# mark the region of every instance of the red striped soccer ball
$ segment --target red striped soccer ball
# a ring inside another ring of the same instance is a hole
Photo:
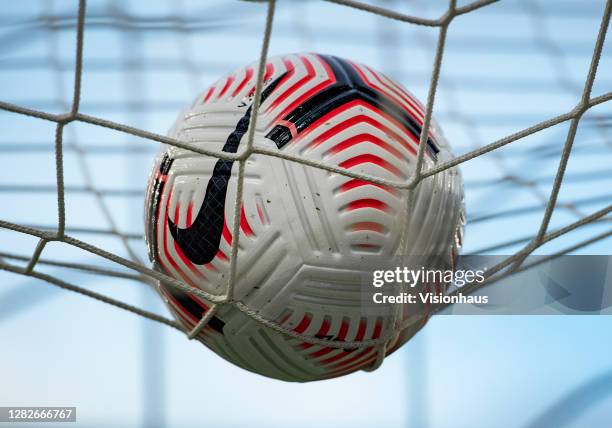
[[[408,180],[414,170],[424,113],[422,105],[398,83],[369,67],[335,57],[316,54],[293,54],[269,58],[265,68],[264,84],[254,137],[254,148],[269,154],[253,153],[246,162],[242,198],[234,305],[222,305],[197,338],[220,356],[245,369],[274,378],[292,381],[307,381],[330,378],[375,366],[383,352],[391,353],[409,339],[427,321],[427,315],[412,316],[407,307],[397,315],[367,315],[361,308],[360,281],[366,267],[399,254],[438,255],[450,260],[459,248],[464,209],[462,180],[456,169],[448,169],[422,182],[409,209],[407,192],[269,155],[280,153],[396,182]],[[226,293],[233,237],[234,205],[237,189],[238,163],[164,145],[149,182],[146,207],[147,242],[155,268],[194,287],[219,296]],[[242,153],[247,147],[258,66],[254,63],[225,76],[202,93],[179,117],[169,136],[207,150]],[[212,303],[162,283],[158,289],[175,317],[188,331],[194,328]],[[425,169],[451,159],[450,148],[434,122],[424,150]],[[364,346],[348,349],[307,342],[308,337],[341,342],[364,342]],[[287,335],[273,326],[302,337]]]

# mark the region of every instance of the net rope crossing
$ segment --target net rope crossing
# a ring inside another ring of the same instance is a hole
[[[86,30],[86,0],[80,0],[76,20],[76,55],[71,104],[63,106],[66,113],[57,114],[0,101],[0,110],[52,122],[55,126],[55,187],[43,189],[57,194],[57,223],[55,228],[17,223],[0,220],[0,228],[39,238],[34,252],[29,256],[5,252],[0,253],[0,269],[42,280],[64,289],[73,291],[183,331],[175,321],[70,283],[36,268],[41,264],[148,283],[158,281],[209,301],[213,304],[200,321],[187,335],[194,339],[221,305],[231,305],[256,321],[284,335],[310,343],[345,349],[377,345],[383,348],[389,337],[353,342],[332,341],[304,335],[282,327],[264,318],[233,297],[237,268],[239,240],[239,222],[246,161],[253,154],[271,156],[346,176],[411,192],[423,180],[440,172],[501,148],[531,135],[563,123],[569,123],[550,193],[542,192],[534,180],[522,180],[512,174],[501,157],[496,160],[500,169],[507,172],[504,180],[531,192],[542,204],[527,209],[535,210],[544,208],[537,234],[480,249],[488,251],[519,244],[525,245],[520,250],[488,270],[486,283],[465,285],[461,292],[468,293],[532,266],[524,263],[525,258],[543,245],[583,226],[595,223],[609,224],[612,204],[587,215],[582,210],[580,201],[560,204],[558,199],[580,122],[588,110],[612,100],[612,91],[594,97],[592,91],[610,20],[612,0],[607,1],[602,15],[587,74],[580,88],[564,77],[562,66],[557,67],[559,84],[579,96],[573,109],[487,144],[479,144],[480,138],[474,134],[475,149],[430,169],[424,169],[423,157],[438,88],[449,27],[457,18],[493,4],[497,0],[482,0],[459,6],[451,0],[445,13],[436,19],[421,18],[353,0],[326,0],[342,7],[353,8],[404,24],[437,28],[435,52],[425,107],[425,112],[414,174],[406,181],[387,180],[258,146],[254,142],[257,114],[253,115],[244,144],[238,153],[216,151],[81,112],[81,85],[83,73],[84,34]],[[185,149],[207,156],[238,162],[237,193],[233,205],[234,214],[229,276],[224,295],[213,295],[162,273],[148,268],[131,247],[131,240],[142,239],[141,235],[121,232],[105,199],[110,195],[142,197],[140,191],[97,189],[90,174],[86,154],[106,148],[82,147],[76,141],[64,144],[67,126],[75,121]],[[109,228],[71,228],[66,225],[66,192],[79,192],[93,195]],[[46,246],[52,242],[60,242],[101,257],[129,269],[121,271],[93,265],[43,258]],[[257,113],[261,98],[264,70],[273,27],[276,1],[260,1],[267,10],[258,68],[253,110]],[[80,232],[114,235],[120,239],[130,258],[125,258],[76,238],[71,235]],[[79,169],[86,181],[83,187],[65,185],[64,154],[66,150],[76,153]],[[548,256],[539,262],[571,252],[612,236],[612,228]],[[555,63],[562,64],[562,55],[544,27],[536,25],[542,44]],[[173,23],[171,29],[184,33],[191,31],[198,25],[176,14],[153,24]],[[576,220],[558,229],[550,230],[551,218],[556,209],[567,210]],[[197,88],[198,66],[185,48],[179,61],[190,73]],[[114,24],[126,31],[139,25],[136,19],[116,11]],[[529,12],[536,18],[543,12],[534,4]],[[59,77],[56,83],[60,92],[69,93]],[[48,59],[60,72],[63,68],[52,55]],[[21,186],[10,190],[23,192],[40,190]],[[470,126],[470,119],[457,114],[459,120]],[[59,25],[48,16],[45,22],[52,27]],[[493,214],[497,216],[512,216],[513,211]],[[599,129],[605,134],[605,122]],[[608,195],[603,198],[604,202],[611,200]],[[132,63],[125,66],[139,69]],[[59,48],[50,41],[53,50]],[[432,310],[442,310],[442,304]],[[483,221],[483,217],[470,220]]]

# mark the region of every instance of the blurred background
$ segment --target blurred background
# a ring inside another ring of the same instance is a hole
[[[612,318],[603,316],[439,316],[375,372],[308,384],[289,384],[257,376],[233,366],[175,330],[38,280],[0,270],[0,406],[77,406],[77,426],[350,427],[609,427],[612,419]],[[457,17],[450,25],[433,113],[458,155],[571,110],[579,101],[605,5],[605,0],[506,0]],[[182,108],[223,73],[259,57],[267,8],[265,4],[228,0],[90,0],[86,13],[81,112],[164,135]],[[74,122],[63,130],[68,234],[127,258],[131,252],[148,265],[142,234],[143,198],[146,180],[159,144],[103,127]],[[568,129],[567,121],[462,164],[468,217],[464,254],[511,254],[521,248],[538,230]],[[371,65],[398,80],[422,101],[426,99],[439,29],[404,23],[329,2],[278,0],[269,55],[309,50],[341,56]],[[52,113],[69,112],[74,78],[77,0],[0,2],[0,101]],[[54,231],[57,225],[54,145],[55,123],[0,110],[0,220]],[[590,109],[581,121],[550,229],[562,227],[612,203],[612,102]],[[158,313],[167,314],[156,294],[107,260],[55,241],[47,245],[36,270]],[[549,254],[598,238],[573,254],[612,254],[610,215],[541,247],[536,253]],[[0,228],[0,260],[26,266],[38,239]],[[420,17],[437,18],[446,10],[447,2],[426,0],[365,2]],[[592,96],[612,91],[612,52],[609,42],[603,52]],[[119,273],[113,277],[66,268],[65,263],[87,264]]]

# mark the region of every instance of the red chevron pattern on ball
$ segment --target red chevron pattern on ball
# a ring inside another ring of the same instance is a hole
[[[273,157],[253,154],[246,162],[239,230],[237,273],[234,299],[282,328],[307,337],[344,342],[357,342],[388,337],[387,354],[398,348],[426,323],[428,316],[412,308],[402,307],[403,329],[399,329],[390,315],[369,315],[362,311],[360,282],[364,269],[399,253],[442,256],[449,260],[458,252],[463,216],[463,192],[461,178],[453,168],[423,181],[409,210],[406,191]],[[380,179],[406,181],[414,171],[425,109],[404,87],[370,67],[332,56],[316,54],[292,54],[267,59],[254,145]],[[163,146],[149,182],[146,215],[148,249],[155,268],[209,293],[224,295],[229,275],[234,202],[237,190],[237,165],[232,161],[203,156],[179,148]],[[196,338],[225,359],[252,372],[279,379],[304,382],[340,376],[374,365],[381,348],[368,346],[347,349],[308,343],[263,326],[231,305],[223,305]],[[258,65],[251,64],[225,76],[209,87],[180,115],[169,136],[230,154],[242,151],[251,121]],[[177,320],[190,331],[209,309],[211,303],[160,283],[159,291]],[[446,141],[434,121],[425,144],[425,168],[452,158]],[[408,246],[400,250],[402,236]]]

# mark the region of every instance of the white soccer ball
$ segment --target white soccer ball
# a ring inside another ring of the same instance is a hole
[[[421,182],[409,207],[407,192],[267,155],[252,154],[246,162],[235,289],[232,304],[223,304],[197,338],[220,356],[245,369],[274,378],[290,381],[309,381],[329,378],[377,366],[382,358],[406,342],[427,321],[427,313],[412,314],[406,309],[384,315],[367,315],[362,309],[361,279],[367,269],[400,253],[441,257],[450,262],[460,247],[463,221],[463,184],[457,169],[448,169]],[[414,170],[424,112],[421,104],[397,82],[369,67],[335,57],[316,54],[294,54],[268,58],[254,141],[255,146],[388,180],[407,181]],[[238,163],[164,145],[149,182],[146,207],[146,236],[154,268],[211,294],[225,295],[229,274]],[[250,124],[258,64],[253,63],[221,78],[182,112],[168,136],[209,149],[235,153],[244,149]],[[176,318],[187,330],[192,330],[210,306],[210,302],[160,283],[159,291]],[[425,148],[424,165],[425,169],[452,159],[448,144],[434,122]],[[356,348],[325,346],[325,339],[332,343],[365,342]],[[307,342],[308,337],[320,340],[317,344]]]

